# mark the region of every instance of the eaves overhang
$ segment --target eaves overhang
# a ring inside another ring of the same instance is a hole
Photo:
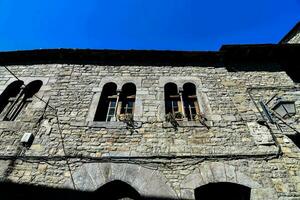
[[[219,52],[207,51],[173,51],[151,50],[105,50],[83,49],[43,49],[39,50],[32,50],[18,51],[0,52],[0,65],[25,64],[55,63],[72,64],[87,64],[110,65],[136,65],[155,66],[168,65],[177,66],[175,65],[181,66],[205,64],[216,64],[220,63],[220,57]]]
[[[14,51],[0,52],[0,65],[19,65],[42,64],[52,64],[56,63],[69,64],[121,65],[170,66],[205,66],[209,65],[218,66],[222,66],[230,64],[249,63],[273,63],[298,62],[300,53],[300,44],[256,44],[254,45],[223,45],[219,51],[174,51],[152,50],[105,50],[83,49],[44,49],[32,50]]]

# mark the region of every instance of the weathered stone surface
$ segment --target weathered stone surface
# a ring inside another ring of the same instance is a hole
[[[47,161],[18,159],[13,163],[2,159],[0,163],[0,172],[2,179],[23,183],[73,188],[71,179],[73,175],[77,190],[94,191],[110,181],[120,180],[129,184],[141,194],[149,196],[159,196],[176,198],[181,197],[194,198],[194,189],[205,184],[219,182],[228,182],[241,184],[252,188],[252,199],[285,199],[298,198],[300,194],[299,181],[296,177],[300,177],[299,148],[283,134],[294,134],[293,130],[280,123],[280,130],[274,125],[264,126],[255,121],[261,117],[247,91],[250,87],[260,87],[264,89],[251,89],[251,95],[256,103],[262,99],[265,103],[276,94],[296,101],[297,110],[300,110],[299,92],[294,87],[298,86],[287,75],[284,71],[228,71],[225,67],[203,66],[115,66],[93,65],[43,64],[24,66],[20,65],[8,66],[21,80],[43,79],[44,85],[38,94],[43,100],[48,101],[48,107],[35,97],[15,122],[0,121],[0,153],[4,156],[24,156],[43,157]],[[116,82],[121,89],[125,82],[134,82],[137,86],[135,119],[138,127],[131,130],[124,122],[93,122],[94,113],[100,98],[103,85],[111,81]],[[197,122],[182,121],[176,129],[170,123],[165,121],[164,86],[168,82],[175,82],[180,88],[189,81],[197,85],[197,96],[201,110],[208,119],[209,129]],[[20,148],[20,139],[24,133],[30,131],[36,135],[33,144],[29,149]],[[0,67],[0,94],[8,84],[16,79]],[[291,126],[298,128],[299,112],[289,122]],[[276,137],[283,152],[282,157],[274,142],[271,133]],[[71,169],[70,175],[65,159],[66,155],[70,156],[69,162]],[[58,109],[59,125],[54,111],[50,106]],[[125,160],[132,156],[144,159]],[[125,158],[117,161],[109,158]],[[265,64],[273,69],[273,64]]]
[[[84,164],[79,170],[74,173],[74,179],[77,189],[85,191],[92,191],[96,190],[110,181],[119,180],[129,184],[139,192],[143,196],[147,196],[163,198],[176,198],[176,194],[168,184],[167,186],[167,180],[160,172],[156,170],[152,170],[141,167],[137,165],[127,164]],[[72,188],[72,182],[73,181],[69,180],[65,183],[65,187]]]

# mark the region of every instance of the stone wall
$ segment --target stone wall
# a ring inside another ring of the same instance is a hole
[[[300,42],[300,32],[298,29],[297,33],[292,36],[287,42],[289,44],[299,44]]]
[[[286,136],[296,134],[289,126],[299,130],[299,112],[286,124],[280,123],[280,129],[273,124],[259,124],[256,120],[262,118],[256,106],[259,100],[266,102],[275,95],[296,101],[297,110],[300,110],[300,96],[299,89],[283,71],[272,72],[264,71],[247,71],[229,72],[226,68],[209,66],[194,67],[150,66],[109,66],[50,64],[7,67],[26,83],[31,80],[42,80],[44,84],[34,100],[15,121],[0,121],[0,128],[0,172],[3,179],[18,183],[28,183],[39,185],[74,188],[72,176],[77,190],[93,191],[112,180],[121,180],[129,184],[145,196],[192,199],[194,189],[210,182],[231,182],[251,187],[251,199],[300,199],[300,149]],[[131,128],[122,122],[97,123],[92,120],[104,83],[114,81],[120,89],[125,82],[134,82],[137,88],[136,99],[135,128]],[[170,81],[180,86],[190,81],[197,86],[197,95],[200,106],[208,120],[209,129],[197,122],[181,122],[177,130],[164,119],[164,84]],[[15,79],[5,68],[0,67],[0,92]],[[31,148],[23,148],[20,144],[20,139],[25,132],[31,132],[36,136]]]

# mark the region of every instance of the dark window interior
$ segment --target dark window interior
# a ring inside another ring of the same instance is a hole
[[[196,88],[194,84],[190,83],[185,83],[183,87],[183,98],[184,104],[185,114],[188,120],[190,121],[194,120],[199,108],[196,95]]]
[[[180,97],[179,97],[177,85],[173,83],[168,83],[164,86],[165,98],[165,110],[166,114],[171,113],[173,113],[179,111],[179,107],[178,102],[180,101]]]
[[[208,184],[195,189],[195,196],[196,200],[222,200],[220,199],[229,200],[250,200],[250,196],[251,188],[241,185],[233,183],[224,182],[220,182],[218,183],[210,183]]]
[[[116,106],[117,87],[118,86],[114,83],[108,83],[104,85],[103,88],[98,106],[96,112],[94,119],[94,121],[110,121],[113,116],[114,118]]]
[[[120,114],[133,114],[134,112],[134,107],[136,91],[136,86],[132,83],[127,83],[123,85],[121,95],[120,94],[121,109]]]

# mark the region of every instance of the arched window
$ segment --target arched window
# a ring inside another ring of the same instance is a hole
[[[225,182],[220,182],[218,183],[210,183],[208,184],[195,189],[195,199],[198,200],[217,200],[221,199],[240,200],[250,200],[250,196],[251,188],[241,185],[233,183]]]
[[[191,83],[187,83],[183,85],[183,90],[182,88],[179,92],[177,86],[177,85],[173,83],[167,83],[164,88],[165,94],[165,113],[168,114],[173,114],[175,119],[180,120],[185,119],[189,121],[193,121],[196,120],[196,115],[200,114],[200,110],[199,105],[197,99],[196,91],[196,87],[195,85]]]
[[[94,121],[110,121],[115,117],[117,105],[118,96],[117,95],[117,85],[114,83],[106,83],[103,87],[103,88],[98,106],[96,112],[94,119]]]
[[[177,112],[181,111],[181,103],[180,96],[178,90],[177,85],[173,83],[168,83],[164,86],[165,98],[165,113],[167,114],[172,113],[170,114],[174,114]]]
[[[132,83],[127,83],[123,85],[120,97],[120,112],[119,110],[118,114],[132,114],[133,116],[134,110],[135,98],[136,92],[136,88],[134,84]]]
[[[103,86],[103,88],[98,106],[96,112],[94,119],[94,121],[116,121],[119,115],[122,114],[132,114],[133,116],[134,110],[135,98],[136,92],[136,88],[134,84],[132,83],[128,83],[124,84],[121,91],[117,91],[117,85],[114,83],[108,83]]]
[[[128,184],[122,181],[116,180],[108,183],[107,183],[94,192],[93,197],[95,197],[91,199],[106,199],[119,200],[123,199],[133,200],[140,200],[141,198],[140,194],[132,187]]]
[[[1,114],[1,118],[5,121],[11,121],[15,120],[22,110],[23,110],[27,107],[28,103],[32,101],[32,97],[39,91],[43,83],[39,80],[37,80],[29,83],[27,86],[23,87],[23,82],[21,81],[16,81],[9,85],[6,90],[5,90],[1,96],[1,100],[0,101],[2,105],[3,101],[3,104],[0,109]]]
[[[199,105],[197,100],[196,91],[196,86],[192,83],[187,83],[183,85],[183,98],[185,115],[188,120],[191,121],[195,120],[195,116],[200,113]]]

